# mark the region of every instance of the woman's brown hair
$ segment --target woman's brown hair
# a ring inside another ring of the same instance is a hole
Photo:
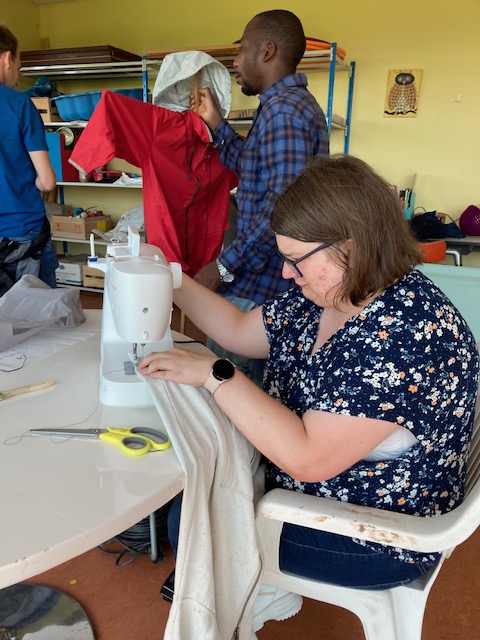
[[[337,295],[337,300],[348,300],[356,306],[373,294],[388,287],[423,260],[423,255],[411,233],[398,198],[391,186],[368,165],[358,158],[338,154],[313,159],[299,177],[277,200],[270,219],[270,226],[274,233],[306,242],[333,242],[332,246],[328,249],[337,263],[345,267],[344,279]]]

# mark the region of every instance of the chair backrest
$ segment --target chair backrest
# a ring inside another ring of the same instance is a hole
[[[479,391],[476,404],[474,424],[472,432],[472,436],[468,461],[467,474],[465,490],[465,495],[467,496],[475,485],[479,482],[480,474],[480,389]]]

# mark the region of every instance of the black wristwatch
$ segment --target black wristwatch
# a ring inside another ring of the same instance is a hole
[[[227,359],[219,359],[214,362],[211,371],[203,386],[213,395],[220,385],[232,379],[235,373],[235,367],[233,363]]]

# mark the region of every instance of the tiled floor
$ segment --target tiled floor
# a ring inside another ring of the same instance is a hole
[[[91,621],[96,640],[162,640],[170,605],[160,596],[160,588],[174,566],[171,551],[167,546],[165,560],[154,564],[148,556],[139,557],[125,567],[116,566],[114,557],[105,555],[97,548],[30,581],[56,587],[74,597],[84,608]],[[447,560],[431,592],[425,616],[422,640],[480,640],[480,530],[455,550],[451,558]],[[355,616],[346,610],[306,599],[299,615],[284,622],[268,622],[258,634],[259,640],[364,640],[361,624]],[[101,297],[94,294],[93,300],[84,299],[84,306],[95,306]]]

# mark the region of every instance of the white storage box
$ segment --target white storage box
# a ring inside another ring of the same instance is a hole
[[[81,285],[83,284],[83,272],[82,268],[87,262],[88,258],[88,254],[80,254],[82,255],[66,256],[62,256],[59,260],[59,266],[56,270],[56,282],[60,284]]]

